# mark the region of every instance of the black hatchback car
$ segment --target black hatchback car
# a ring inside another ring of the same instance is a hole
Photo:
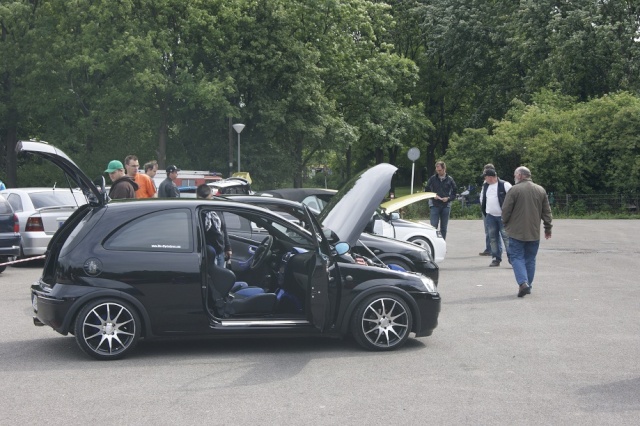
[[[180,336],[215,336],[244,334],[352,336],[360,345],[370,350],[392,350],[404,344],[412,331],[418,337],[430,335],[436,326],[440,308],[440,297],[432,280],[421,275],[356,264],[348,252],[387,191],[396,168],[387,164],[378,165],[360,174],[346,185],[317,219],[307,210],[308,230],[268,210],[247,204],[225,200],[179,199],[122,200],[111,202],[63,152],[43,142],[21,141],[16,151],[37,154],[57,164],[75,181],[87,196],[88,203],[77,210],[56,233],[50,242],[42,276],[31,288],[35,325],[49,325],[61,334],[73,333],[80,348],[96,359],[117,359],[129,353],[141,338]],[[212,210],[224,216],[228,227],[245,222],[252,231],[251,235],[230,235],[233,250],[232,269],[209,266],[204,242],[204,214]]]

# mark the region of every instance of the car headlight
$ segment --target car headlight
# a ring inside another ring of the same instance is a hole
[[[436,286],[434,282],[431,278],[423,276],[422,275],[421,280],[426,289],[426,291],[432,293],[436,293],[437,291]]]

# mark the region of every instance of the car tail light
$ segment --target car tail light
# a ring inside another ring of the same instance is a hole
[[[218,189],[216,188],[213,193],[214,196],[216,196],[220,195],[220,189]]]
[[[13,232],[18,233],[20,230],[19,220],[16,214],[14,214],[13,217],[14,223]]]
[[[32,232],[44,232],[44,228],[41,217],[30,217],[27,221],[25,231]]]

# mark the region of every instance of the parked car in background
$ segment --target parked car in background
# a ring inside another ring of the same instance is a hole
[[[374,214],[365,231],[369,233],[410,242],[428,250],[431,256],[436,263],[442,262],[445,258],[446,252],[446,242],[439,231],[429,224],[401,219],[398,210],[412,203],[422,201],[432,197],[434,193],[418,193],[397,198],[384,203]],[[335,190],[319,188],[286,188],[282,189],[262,191],[258,194],[279,198],[287,199],[303,203],[317,210],[323,210],[329,203],[336,192]]]
[[[440,297],[433,281],[422,275],[359,264],[347,254],[389,188],[396,166],[380,164],[360,174],[339,193],[340,202],[322,212],[318,218],[305,206],[308,230],[262,207],[226,200],[117,200],[110,202],[64,153],[45,143],[20,141],[15,150],[41,155],[75,177],[90,202],[79,208],[55,234],[40,279],[30,287],[35,325],[47,325],[64,335],[72,332],[81,350],[98,359],[115,359],[129,354],[140,338],[189,336],[274,335],[343,337],[350,334],[365,349],[381,351],[400,348],[414,332],[416,337],[430,336],[436,327],[440,308]],[[248,224],[246,229],[257,230],[256,236],[232,236],[232,270],[212,265],[205,246],[204,226],[206,214],[211,211],[224,215],[228,226]],[[363,203],[361,193],[368,194]]]
[[[255,193],[251,189],[250,183],[247,179],[239,177],[231,177],[206,184],[212,189],[212,194],[215,196],[222,196],[231,194],[250,195]],[[178,188],[181,198],[197,198],[196,191],[197,186],[184,186]]]
[[[0,196],[0,264],[4,263],[17,256],[20,254],[20,247],[21,237],[19,231],[19,221],[10,204],[4,197]],[[6,269],[6,265],[2,265],[0,268],[0,272],[2,272]]]
[[[58,229],[79,206],[86,204],[86,199],[82,192],[76,189],[64,188],[9,188],[0,192],[3,197],[10,203],[19,221],[19,231],[22,238],[19,256],[26,257],[44,254],[52,237]]]

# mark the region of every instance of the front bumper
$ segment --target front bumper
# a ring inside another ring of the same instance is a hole
[[[413,292],[411,294],[418,307],[418,315],[414,330],[415,330],[416,337],[421,337],[430,336],[438,324],[438,318],[441,306],[441,299],[439,293]]]

